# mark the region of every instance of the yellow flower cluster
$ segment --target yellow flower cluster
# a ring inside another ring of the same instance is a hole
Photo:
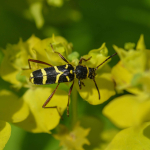
[[[124,49],[116,46],[113,46],[121,60],[111,69],[107,64],[101,66],[99,70],[97,70],[96,82],[100,91],[101,99],[99,100],[97,91],[95,87],[94,82],[89,79],[84,80],[85,85],[80,90],[77,79],[75,79],[75,84],[74,88],[78,91],[81,97],[89,103],[93,105],[97,105],[106,101],[115,94],[114,87],[118,93],[117,97],[115,98],[104,107],[103,114],[113,122],[116,126],[123,130],[115,129],[108,129],[102,130],[102,123],[98,120],[88,117],[84,123],[85,125],[91,124],[90,128],[85,129],[78,123],[73,126],[71,130],[68,130],[64,125],[59,125],[60,132],[59,132],[53,136],[60,141],[60,145],[65,149],[74,149],[83,150],[83,144],[94,144],[96,141],[89,137],[94,135],[99,134],[99,146],[93,150],[118,150],[122,149],[127,150],[134,149],[139,150],[144,149],[149,150],[150,148],[149,132],[150,124],[150,51],[146,49],[143,36],[142,34],[135,48],[135,43],[126,43]],[[72,52],[72,44],[67,42],[63,37],[58,36],[49,38],[42,40],[32,35],[25,43],[21,39],[18,44],[10,45],[12,44],[7,45],[6,50],[3,49],[4,57],[1,64],[0,73],[2,79],[10,83],[13,89],[7,89],[3,88],[0,92],[0,149],[3,149],[9,138],[11,133],[11,127],[8,122],[12,123],[22,128],[27,131],[35,133],[42,133],[40,132],[50,133],[59,123],[60,117],[56,109],[43,109],[42,106],[52,92],[53,92],[56,85],[43,85],[39,86],[31,84],[29,81],[29,77],[30,73],[38,69],[49,67],[47,65],[38,63],[31,62],[31,69],[27,70],[23,70],[22,68],[29,68],[28,63],[28,59],[33,59],[43,61],[54,66],[64,65],[65,63],[56,52],[54,53],[49,43],[52,43],[55,51],[58,52],[66,58],[73,66],[77,66],[79,62],[79,54],[76,52]],[[60,113],[63,114],[67,106],[68,98],[68,90],[71,83],[62,83],[56,92],[53,98],[48,105],[49,107],[53,106],[57,106]],[[83,56],[86,59],[92,56],[92,58],[88,61],[82,64],[94,68],[103,62],[107,58],[108,51],[104,43],[99,49],[91,50],[87,55]],[[98,133],[94,133],[94,129],[97,125],[101,126]],[[24,91],[21,96],[14,91],[14,89]]]
[[[123,130],[118,133],[113,139],[106,149],[107,150],[113,150],[113,149],[117,150],[122,149],[126,150],[133,149],[139,150],[142,149],[146,149],[146,150],[150,149],[149,131],[150,125],[150,51],[146,49],[144,42],[144,38],[142,34],[137,44],[136,49],[134,49],[134,44],[128,43],[125,45],[125,49],[114,46],[114,48],[118,54],[120,58],[120,62],[112,68],[112,76],[116,84],[116,89],[120,92],[124,90],[128,91],[130,93],[125,94],[114,99],[103,109],[103,114],[109,118],[116,126],[123,129]]]
[[[10,134],[10,126],[8,122],[14,123],[16,125],[28,131],[35,133],[45,132],[46,133],[51,133],[50,130],[54,129],[59,123],[60,117],[56,109],[43,109],[42,106],[51,93],[53,92],[55,85],[45,85],[40,86],[34,85],[29,82],[29,76],[32,71],[42,68],[45,68],[49,66],[37,63],[31,63],[31,70],[24,70],[21,68],[29,68],[28,63],[28,59],[34,59],[46,62],[54,66],[64,65],[65,63],[59,56],[57,53],[54,53],[50,45],[52,42],[55,51],[61,53],[64,57],[68,59],[72,65],[77,65],[79,61],[78,58],[79,54],[76,52],[72,52],[72,44],[67,42],[63,37],[58,36],[41,40],[35,36],[31,36],[25,43],[20,39],[19,43],[14,45],[8,44],[6,48],[7,49],[3,49],[4,56],[3,60],[1,64],[0,73],[2,79],[10,83],[11,83],[12,87],[18,90],[23,89],[24,93],[23,92],[21,97],[15,94],[14,90],[4,90],[0,92],[0,113],[1,111],[0,120],[0,126],[7,136],[5,141],[3,143],[3,147],[9,138]],[[106,63],[106,65],[101,66],[101,69],[97,71],[96,81],[101,93],[101,98],[99,101],[97,91],[93,82],[89,79],[85,80],[85,86],[80,90],[77,82],[75,79],[75,87],[78,91],[81,97],[88,102],[93,105],[101,104],[107,100],[113,95],[115,95],[114,86],[111,76],[110,70],[111,71],[110,67]],[[47,106],[58,106],[59,111],[62,115],[66,108],[68,99],[68,83],[62,85],[56,92],[53,98]],[[95,49],[90,51],[87,55],[83,56],[86,60],[86,58],[93,57],[87,62],[82,63],[93,68],[100,64],[102,62],[108,57],[107,55],[108,51],[104,43],[99,49]],[[86,143],[89,144],[86,139],[84,141],[85,136],[81,136],[84,142],[77,147],[82,147],[82,145]],[[78,127],[84,134],[84,129],[80,129],[79,124]],[[4,136],[0,134],[0,139]],[[86,136],[88,133],[85,129]],[[78,138],[78,132],[77,137]],[[67,136],[64,137],[67,138]]]

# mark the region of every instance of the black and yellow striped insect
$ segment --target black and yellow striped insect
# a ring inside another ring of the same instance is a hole
[[[31,62],[32,62],[44,64],[49,66],[51,67],[41,69],[34,71],[30,74],[30,82],[34,84],[40,85],[49,84],[53,84],[57,83],[58,84],[52,94],[51,94],[43,105],[42,107],[45,108],[56,108],[61,118],[61,115],[58,110],[57,106],[50,107],[46,107],[46,106],[49,102],[55,93],[60,83],[65,82],[73,82],[69,90],[68,99],[67,110],[67,114],[69,117],[69,101],[71,92],[73,88],[74,83],[74,79],[77,78],[78,80],[79,88],[81,89],[83,84],[83,86],[85,86],[82,80],[88,78],[93,80],[95,84],[98,94],[99,100],[100,98],[100,93],[98,89],[98,87],[95,80],[96,72],[97,69],[104,63],[109,59],[117,54],[117,53],[114,54],[108,57],[108,58],[95,68],[90,68],[84,65],[82,65],[82,61],[87,61],[91,59],[91,57],[87,59],[82,58],[79,60],[79,64],[76,66],[71,65],[60,53],[54,51],[52,44],[51,43],[51,47],[55,54],[56,52],[61,58],[63,60],[68,64],[64,65],[58,66],[53,66],[45,62],[39,60],[29,59],[28,58],[29,69],[31,69],[30,61]]]

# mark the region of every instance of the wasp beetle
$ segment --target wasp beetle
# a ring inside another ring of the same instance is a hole
[[[71,65],[59,52],[56,52],[51,43],[51,47],[53,51],[53,52],[58,54],[62,60],[63,60],[68,64],[59,66],[53,66],[50,64],[39,60],[29,59],[28,58],[29,69],[31,69],[30,61],[31,62],[32,62],[44,64],[50,66],[50,67],[37,70],[33,71],[30,75],[30,77],[29,79],[31,83],[39,85],[49,84],[53,84],[57,83],[58,84],[55,89],[45,102],[42,107],[45,108],[56,108],[61,118],[61,115],[58,110],[57,106],[50,107],[46,107],[46,106],[52,98],[56,91],[60,83],[67,82],[73,82],[69,90],[67,108],[67,114],[69,117],[69,103],[70,95],[74,85],[74,79],[77,78],[78,80],[79,88],[81,89],[83,84],[83,86],[85,86],[82,80],[88,78],[93,80],[95,84],[95,86],[98,92],[98,96],[100,100],[100,93],[98,89],[98,87],[95,80],[96,72],[97,69],[109,59],[117,54],[117,53],[114,54],[110,56],[104,61],[95,68],[90,68],[84,65],[82,65],[82,61],[87,61],[91,59],[91,57],[87,59],[83,58],[82,56],[80,60],[79,59],[79,64],[76,66]]]

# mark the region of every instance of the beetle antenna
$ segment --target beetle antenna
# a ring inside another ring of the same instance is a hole
[[[112,57],[118,54],[116,53],[114,53],[114,54],[110,56],[99,65],[94,69],[96,70],[103,64],[107,61]]]
[[[98,95],[100,101],[100,93],[96,82],[94,78],[93,79],[93,80],[95,84],[96,88],[98,92]]]

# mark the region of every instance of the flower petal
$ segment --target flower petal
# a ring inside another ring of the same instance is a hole
[[[150,116],[150,100],[149,100],[142,102],[142,97],[131,95],[126,95],[119,97],[113,100],[108,104],[107,104],[103,110],[103,114],[107,117],[117,126],[121,128],[124,128],[129,127],[134,125],[138,125],[145,121],[149,121],[150,119],[149,114]]]
[[[144,124],[139,127],[131,127],[123,130],[118,133],[111,142],[105,150],[149,150],[150,148],[150,124],[149,122]]]
[[[7,63],[4,63],[7,61],[3,60],[5,61],[2,61],[0,71],[1,69],[0,74],[1,76],[3,80],[4,80],[13,84],[17,84],[15,85],[20,84],[18,80],[17,81],[16,77],[18,73],[18,71],[15,71],[17,70],[13,67],[9,65],[11,64]]]
[[[36,133],[43,132],[51,133],[48,131],[54,128],[58,125],[60,118],[59,114],[58,113],[58,112],[59,111],[61,115],[66,108],[68,100],[68,94],[65,92],[61,90],[57,89],[56,93],[48,104],[47,107],[53,106],[57,106],[58,108],[58,110],[54,108],[45,109],[43,108],[42,107],[45,102],[49,96],[50,96],[54,89],[50,88],[45,88],[39,87],[34,89],[30,89],[24,94],[23,99],[23,100],[28,103],[30,109],[30,113],[27,119],[22,122],[18,123],[17,125],[28,131]]]
[[[149,96],[150,90],[150,71],[146,71],[146,72],[142,74],[144,75],[140,77],[137,82],[140,86],[144,92],[144,94],[148,96],[149,98],[150,94]]]
[[[70,44],[68,44],[68,43],[63,37],[59,36],[54,37],[54,36],[51,38],[49,38],[42,40],[36,44],[33,48],[36,54],[37,61],[38,60],[40,60],[51,64],[52,65],[58,66],[59,65],[66,64],[65,61],[63,61],[57,53],[54,53],[52,49],[50,44],[52,44],[53,48],[55,51],[61,53],[65,58],[71,51]]]
[[[108,58],[107,53],[108,55],[108,50],[104,42],[100,48],[91,50],[88,54],[89,55],[84,55],[83,58],[87,59],[91,57],[91,59],[90,60],[85,62],[83,60],[83,64],[87,65],[88,67],[95,68],[100,64],[107,58]],[[99,67],[99,71],[100,69],[101,71],[100,67],[101,68],[104,66],[105,67],[104,63],[103,65]],[[107,62],[109,62],[108,60]]]
[[[117,85],[117,88],[120,89],[124,87],[125,86],[129,86],[132,79],[132,75],[124,66],[121,61],[119,63],[115,65],[112,69],[112,76],[115,81]]]
[[[0,73],[1,76],[4,80],[16,85],[18,85],[20,84],[20,80],[19,82],[17,76],[19,74],[22,69],[22,68],[26,68],[26,65],[28,68],[28,61],[26,60],[32,56],[33,58],[35,54],[33,54],[32,50],[31,50],[34,44],[38,42],[40,40],[37,37],[33,36],[32,36],[25,42],[23,42],[20,38],[20,41],[16,44],[13,45],[9,44],[7,45],[6,50],[3,50],[4,54],[4,56],[3,60],[1,64]]]
[[[140,93],[140,90],[137,88],[131,87],[131,85],[132,83],[130,82],[134,82],[133,74],[130,73],[124,66],[121,61],[119,63],[115,65],[112,69],[112,77],[116,83],[116,88],[118,91],[119,92],[120,90],[124,90],[125,89],[130,92],[136,94]]]
[[[121,60],[123,65],[129,72],[133,74],[138,73],[143,73],[141,72],[145,71],[146,63],[146,53],[143,49],[137,50],[135,50],[131,49],[127,51],[114,45],[113,47],[118,54]]]
[[[147,70],[149,70],[150,68],[150,50],[146,50],[147,62]]]
[[[138,50],[142,50],[146,49],[145,43],[144,40],[144,36],[143,33],[140,37],[139,41],[137,43],[136,49]]]
[[[27,105],[24,101],[20,100],[19,100],[17,96],[11,92],[5,90],[1,90],[3,91],[0,91],[0,119],[3,120],[10,122],[14,122],[13,123],[22,121],[23,120],[29,115],[29,110]]]
[[[100,104],[108,100],[111,96],[115,95],[113,80],[112,82],[110,74],[107,74],[105,73],[100,76],[96,76],[96,78],[95,79],[98,86],[98,88],[100,92],[100,98],[99,100],[98,92],[93,81],[94,80],[88,79],[87,79],[83,81],[85,85],[85,88],[83,85],[81,90],[80,90],[78,85],[77,83],[75,84],[77,89],[79,93],[82,98],[90,103],[90,104],[95,105]]]
[[[0,150],[3,150],[10,137],[11,133],[11,127],[9,123],[2,121],[0,121]]]

